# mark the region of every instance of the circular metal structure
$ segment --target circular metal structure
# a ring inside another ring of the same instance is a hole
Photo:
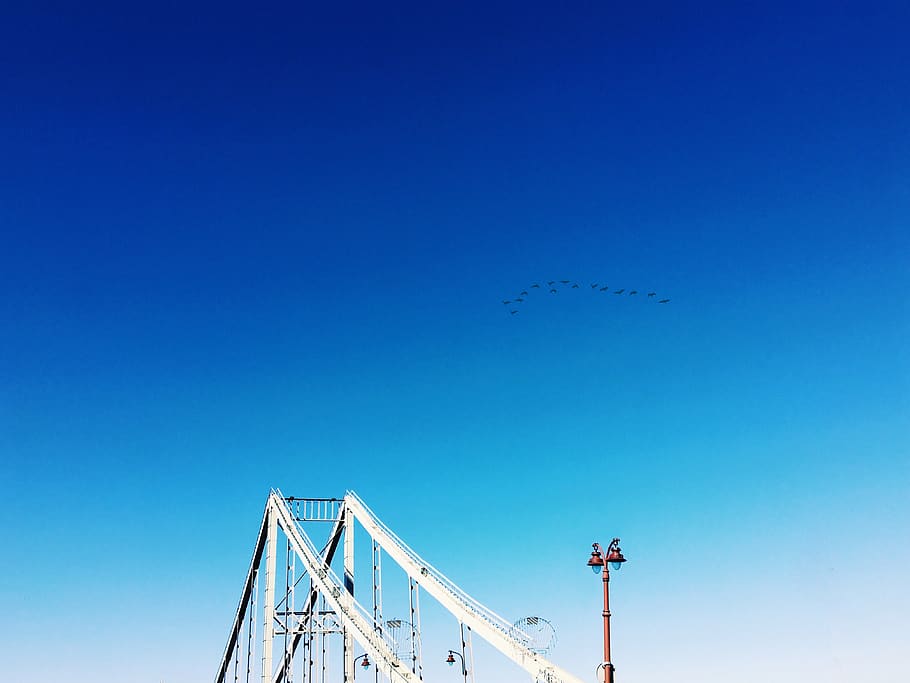
[[[522,618],[515,622],[514,627],[528,637],[528,647],[536,653],[545,655],[551,651],[557,644],[557,638],[556,631],[552,624],[542,617],[536,616],[530,616]]]
[[[399,659],[408,660],[415,654],[419,654],[419,634],[409,621],[395,618],[385,621],[383,634],[386,641]]]

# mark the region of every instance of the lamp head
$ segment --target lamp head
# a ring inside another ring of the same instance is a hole
[[[592,545],[593,550],[587,564],[595,574],[599,574],[604,567],[604,560],[601,553],[599,545],[596,543]]]
[[[363,659],[361,663],[361,667],[365,670],[368,669],[371,665],[367,655],[364,655]]]
[[[448,655],[445,661],[449,666],[453,666],[455,663],[454,655],[452,651],[449,651]]]
[[[623,555],[619,546],[620,538],[614,538],[609,546],[606,561],[610,563],[615,570],[619,570],[626,560]]]

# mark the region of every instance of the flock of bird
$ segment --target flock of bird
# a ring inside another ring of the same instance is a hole
[[[535,282],[511,299],[502,300],[503,305],[510,306],[509,310],[510,316],[519,313],[519,309],[512,306],[523,304],[534,290],[542,291],[546,290],[551,294],[557,294],[559,285],[569,289],[582,289],[578,282],[570,280],[551,280],[544,283]],[[597,283],[590,283],[590,290],[602,293],[610,292],[615,295],[623,295],[634,296],[639,294],[638,290],[632,289],[627,292],[625,288],[611,290],[608,286]],[[656,299],[658,293],[651,291],[643,295],[650,300],[656,300],[658,304],[666,304],[670,302],[669,298]]]

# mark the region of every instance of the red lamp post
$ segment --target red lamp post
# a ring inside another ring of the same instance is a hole
[[[604,683],[613,683],[615,669],[611,661],[610,642],[610,618],[611,614],[609,608],[609,573],[608,564],[618,571],[625,560],[619,546],[620,538],[613,538],[605,554],[599,543],[593,543],[593,550],[587,564],[596,573],[603,573],[603,625],[604,637],[603,661],[599,667],[604,669]]]

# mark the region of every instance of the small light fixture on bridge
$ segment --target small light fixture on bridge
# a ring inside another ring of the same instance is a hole
[[[362,659],[360,666],[365,670],[369,669],[371,665],[367,653],[366,653],[354,659],[355,665],[358,660]]]
[[[465,683],[467,683],[467,677],[468,673],[465,662],[464,655],[459,653],[452,650],[448,650],[448,655],[445,661],[449,666],[454,666],[455,662],[456,664],[455,656],[459,657],[461,665],[461,672],[464,678]]]

